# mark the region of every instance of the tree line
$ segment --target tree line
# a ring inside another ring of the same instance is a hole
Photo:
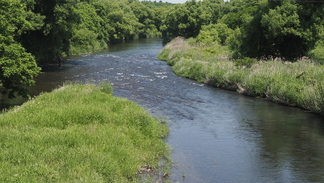
[[[197,43],[226,45],[232,50],[234,58],[254,57],[258,58],[265,57],[283,57],[289,59],[293,59],[307,55],[308,56],[321,55],[324,47],[324,3],[307,2],[292,0],[279,1],[263,0],[232,0],[228,2],[221,0],[206,0],[200,1],[190,0],[183,4],[176,4],[158,2],[131,0],[0,0],[0,75],[1,91],[12,97],[16,95],[27,96],[26,86],[34,84],[33,78],[40,72],[39,64],[46,63],[57,63],[62,56],[91,52],[106,48],[108,44],[118,42],[128,39],[161,36],[167,40],[179,36],[196,38]]]
[[[292,60],[304,56],[310,56],[319,53],[313,50],[323,50],[324,46],[324,3],[313,1],[311,2],[307,1],[285,0],[281,1],[263,0],[231,0],[229,3],[222,0],[212,0],[196,1],[192,0],[180,5],[176,5],[172,10],[171,8],[164,20],[164,24],[162,25],[163,31],[171,37],[182,36],[186,38],[193,37],[197,37],[197,42],[204,43],[217,42],[223,45],[228,45],[233,52],[234,58],[250,57],[254,57],[258,58],[263,57],[280,57]]]
[[[141,37],[146,37],[161,36],[160,26],[163,12],[167,10],[171,3],[153,2],[141,2],[134,0],[0,0],[0,88],[1,92],[7,94],[11,97],[17,95],[26,97],[28,94],[26,87],[34,84],[33,78],[39,74],[41,69],[37,65],[45,63],[58,63],[63,56],[90,52],[106,48],[108,44],[130,39]]]

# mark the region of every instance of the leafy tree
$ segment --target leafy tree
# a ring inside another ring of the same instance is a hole
[[[23,48],[15,39],[19,39],[21,35],[27,31],[32,30],[37,30],[42,25],[42,21],[43,17],[28,11],[28,6],[31,2],[29,1],[25,3],[15,0],[0,0],[0,72],[0,91],[9,95],[11,98],[17,95],[27,97],[28,95],[28,90],[25,88],[35,83],[34,82],[33,78],[40,72],[40,68],[36,64],[34,57]]]
[[[226,6],[226,3],[222,0],[205,0],[201,3],[203,4],[205,8],[204,9],[210,13],[210,17],[205,17],[211,19],[211,23],[215,24],[219,22],[219,19],[223,17],[226,12],[228,11],[228,6]]]
[[[175,6],[175,4],[166,2],[158,1],[160,2],[142,1],[141,2],[141,3],[148,7],[152,12],[153,14],[153,19],[152,19],[156,28],[158,32],[159,30],[159,34],[164,34],[162,33],[163,31],[161,30],[167,26],[162,26],[162,25],[164,21],[165,16],[168,11],[169,10]],[[165,30],[164,33],[166,33]]]
[[[135,34],[138,30],[141,24],[138,21],[132,10],[128,4],[126,0],[119,1],[115,0],[103,0],[95,4],[97,11],[98,15],[102,18],[101,26],[104,30],[102,31],[103,35],[109,38],[109,42],[114,42],[133,38]]]
[[[307,47],[303,38],[300,19],[299,18],[298,9],[298,5],[288,1],[284,1],[281,6],[277,6],[275,9],[270,9],[268,13],[263,15],[260,21],[261,25],[265,30],[265,36],[266,40],[271,41],[271,46],[267,52],[268,55],[276,56],[280,57],[281,56],[286,56],[291,58],[295,58],[299,56],[305,55]]]
[[[215,29],[217,30],[219,34],[220,42],[222,45],[226,45],[227,44],[227,40],[230,35],[232,34],[233,30],[229,28],[226,24],[221,23],[217,23],[219,24],[216,24],[216,28]]]
[[[173,8],[171,7],[175,6],[175,4],[166,2],[158,1],[160,2],[145,1],[141,1],[141,3],[148,7],[152,9],[161,8]]]
[[[97,14],[95,6],[91,3],[85,2],[80,2],[75,5],[75,12],[80,18],[80,22],[74,25],[71,39],[71,43],[69,51],[70,54],[75,54],[91,52],[102,49],[107,47],[108,40],[103,38],[102,33],[103,29],[100,28],[100,23],[102,22],[102,18]]]
[[[185,31],[187,30],[182,30],[182,27],[185,27],[180,25],[180,18],[187,20],[188,19],[184,16],[188,16],[189,13],[187,11],[182,5],[177,5],[171,9],[168,10],[170,11],[167,11],[164,18],[163,17],[163,22],[161,26],[161,30],[163,31],[164,37],[167,37],[169,35],[176,37],[174,36],[180,35],[187,32]]]
[[[202,2],[196,2],[195,0],[191,0],[186,2],[185,4],[179,4],[175,6],[166,13],[163,24],[162,30],[168,33],[168,35],[172,37],[181,36],[188,38],[189,37],[196,37],[199,33],[200,30],[203,25],[207,25],[211,23],[211,17],[212,19],[211,10]]]
[[[303,28],[302,35],[305,40],[306,40],[307,44],[307,51],[316,49],[321,50],[324,52],[323,48],[324,46],[324,14],[323,12],[324,8],[324,4],[322,3],[310,3],[298,2],[300,8],[299,9],[299,17],[301,24],[302,30]]]
[[[250,18],[242,18],[249,21],[247,21],[239,26],[241,34],[237,34],[236,39],[240,41],[233,41],[231,48],[234,49],[235,55],[240,57],[244,56],[253,57],[283,57],[291,60],[302,56],[306,55],[309,50],[313,48],[316,41],[320,39],[321,35],[319,33],[321,22],[323,15],[320,13],[323,9],[319,6],[315,6],[310,3],[298,3],[294,1],[272,2],[265,2],[261,1],[252,8],[256,8],[256,9]],[[315,16],[309,12],[316,12]]]
[[[260,3],[256,0],[247,1],[241,0],[232,0],[227,5],[226,11],[227,11],[221,19],[220,22],[226,24],[229,28],[234,29],[239,28],[250,22],[256,14],[260,5]]]
[[[36,64],[36,59],[38,63],[51,63],[56,62],[62,56],[70,54],[93,51],[106,47],[107,43],[134,38],[139,34],[146,35],[157,35],[162,21],[161,18],[167,7],[174,6],[170,3],[147,3],[154,9],[151,9],[143,3],[133,0],[37,0],[0,0],[0,82],[1,86],[0,91],[7,92],[12,98],[15,94],[27,96],[26,86],[33,84],[33,79],[40,71]]]
[[[200,31],[199,35],[197,37],[197,42],[200,43],[208,44],[215,43],[220,43],[220,40],[218,32],[215,28],[216,26],[215,24],[211,24],[209,25],[203,26],[201,30]]]
[[[6,45],[2,43],[0,46],[0,72],[1,92],[8,95],[11,99],[12,98],[18,95],[19,96],[28,97],[28,90],[26,87],[35,84],[33,78],[39,74],[40,68],[38,67],[34,58],[31,54],[26,52],[24,48],[20,44],[14,43]]]
[[[240,50],[243,40],[243,35],[240,28],[236,28],[229,36],[226,41],[233,53],[233,58],[238,58],[243,57]]]
[[[75,7],[76,1],[72,0],[53,0],[49,1],[39,0],[35,0],[35,3],[33,7],[33,12],[43,15],[45,17],[44,22],[42,29],[29,31],[22,35],[21,42],[27,50],[33,54],[38,62],[52,62],[57,60],[61,56],[69,52],[70,44],[70,40],[72,36],[73,28],[76,24],[80,22],[80,17],[75,11]]]
[[[135,1],[130,4],[130,6],[131,8],[134,13],[140,24],[139,30],[138,35],[139,33],[139,37],[148,37],[158,35],[158,30],[156,26],[155,25],[155,11],[146,6],[142,3],[137,1]]]

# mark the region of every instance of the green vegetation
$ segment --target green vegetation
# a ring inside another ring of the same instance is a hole
[[[0,90],[4,93],[8,93],[10,97],[19,96],[28,97],[28,91],[26,88],[34,83],[33,78],[41,71],[37,64],[52,63],[60,63],[61,57],[73,54],[79,54],[93,52],[107,48],[108,44],[119,42],[129,39],[161,36],[160,27],[163,15],[169,7],[174,5],[170,3],[154,2],[140,2],[136,0],[58,0],[0,0],[0,82],[1,86]]]
[[[160,158],[169,158],[169,150],[162,138],[168,134],[168,129],[165,123],[160,123],[139,106],[128,100],[111,96],[111,86],[103,83],[100,87],[88,84],[86,85],[66,85],[49,93],[44,93],[37,97],[30,100],[24,104],[1,114],[0,119],[0,145],[1,149],[0,160],[0,182],[135,182],[139,179],[137,175],[143,167],[158,168]]]
[[[37,29],[42,26],[42,21],[43,17],[24,10],[27,5],[14,0],[6,1],[1,0],[0,3],[1,8],[0,9],[0,93],[8,93],[9,97],[13,97],[17,94],[23,96],[27,96],[28,92],[27,93],[26,87],[34,84],[33,78],[40,72],[40,68],[37,65],[33,56],[25,50],[21,44],[15,40],[15,37],[20,37],[24,32]]]
[[[228,3],[221,0],[209,0],[199,1],[191,0],[183,4],[179,4],[169,9],[163,20],[161,28],[164,32],[163,36],[168,36],[172,38],[179,36],[187,38],[194,37],[201,43],[206,43],[217,42],[222,45],[228,45],[232,53],[231,57],[241,59],[245,57],[258,58],[271,58],[278,57],[294,61],[304,56],[309,56],[321,62],[323,58],[324,28],[324,19],[323,14],[324,4],[316,1],[295,1],[297,0],[281,1],[253,0],[248,1],[242,0],[232,0]]]
[[[318,113],[324,114],[324,66],[309,60],[302,59],[295,62],[285,62],[280,60],[264,61],[258,61],[252,58],[246,58],[233,61],[229,60],[230,52],[226,48],[219,45],[205,45],[197,44],[194,39],[185,40],[182,38],[176,38],[167,45],[165,47],[159,55],[160,60],[165,60],[172,66],[175,73],[183,77],[185,77],[209,84],[209,85],[237,91],[249,95],[263,97],[273,101],[292,106],[300,107]]]
[[[324,41],[324,4],[316,1],[280,1],[252,0],[248,1],[240,0],[233,0],[226,2],[219,0],[211,0],[197,1],[193,0],[181,5],[173,6],[165,16],[162,26],[165,35],[175,39],[165,47],[159,55],[160,59],[167,61],[178,75],[219,87],[235,90],[248,95],[263,97],[288,105],[301,107],[324,115],[324,69],[323,65]],[[190,39],[185,40],[176,36],[180,36]]]
[[[227,46],[231,52],[231,58],[242,59],[246,57],[259,59],[272,58],[280,58],[295,61],[304,56],[310,57],[318,62],[323,64],[324,22],[323,11],[324,3],[290,0],[291,1],[243,0],[232,0],[228,2],[221,0],[206,0],[202,1],[190,0],[183,4],[176,4],[157,2],[130,0],[54,0],[50,1],[38,0],[0,0],[1,9],[0,14],[0,59],[1,69],[0,76],[3,92],[9,93],[11,97],[18,95],[27,96],[26,87],[33,84],[33,79],[39,72],[38,63],[59,63],[62,56],[92,52],[106,48],[108,44],[122,41],[128,39],[154,37],[164,37],[166,41],[179,36],[187,38],[194,37],[199,44],[206,45],[213,45],[217,44]],[[17,65],[22,65],[16,70]]]
[[[303,1],[233,0],[226,2],[219,0],[188,1],[183,4],[174,5],[170,3],[128,0],[0,0],[0,92],[7,94],[11,97],[20,96],[28,97],[27,87],[34,84],[33,78],[41,72],[38,64],[60,62],[62,56],[92,52],[106,48],[110,44],[130,39],[162,36],[165,40],[176,39],[167,45],[159,55],[160,59],[167,61],[179,75],[215,86],[235,90],[248,95],[263,97],[288,105],[301,107],[324,115],[324,18],[324,3]],[[158,167],[159,158],[168,158],[168,149],[162,139],[167,135],[167,127],[148,115],[145,111],[132,102],[111,96],[112,90],[110,85],[102,84],[100,88],[89,85],[67,85],[50,93],[46,93],[2,114],[0,118],[1,131],[0,136],[0,145],[2,152],[0,156],[1,182],[136,182],[138,178],[137,174],[142,167]],[[189,39],[175,38],[181,36]],[[303,59],[305,55],[311,59]]]

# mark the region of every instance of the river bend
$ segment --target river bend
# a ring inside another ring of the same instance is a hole
[[[172,157],[174,164],[170,176],[170,182],[202,183],[216,182],[324,182],[324,118],[320,116],[298,109],[280,105],[260,99],[250,98],[234,92],[213,88],[197,82],[176,76],[165,62],[158,60],[156,56],[162,50],[161,39],[144,39],[113,45],[107,50],[94,54],[67,57],[64,61],[61,68],[53,67],[44,68],[44,73],[37,78],[37,85],[31,89],[34,95],[44,91],[50,91],[66,81],[82,81],[98,83],[102,81],[108,81],[112,83],[114,88],[114,95],[132,100],[148,110],[151,114],[166,118],[170,127],[170,134],[167,140],[172,149]],[[6,105],[15,105],[14,101]],[[2,99],[2,103],[6,103],[6,100]]]

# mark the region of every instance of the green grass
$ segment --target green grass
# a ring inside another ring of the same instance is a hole
[[[139,178],[137,174],[142,166],[148,165],[154,168],[158,168],[160,158],[169,158],[169,150],[163,138],[168,134],[168,129],[165,123],[161,123],[136,104],[130,101],[112,96],[110,86],[104,83],[100,87],[89,84],[84,85],[67,85],[48,93],[44,93],[20,106],[0,114],[0,182],[136,182]]]
[[[178,38],[168,44],[159,55],[159,58],[168,62],[173,68],[174,72],[180,76],[196,80],[214,86],[237,91],[252,96],[263,97],[273,101],[292,106],[300,107],[317,113],[324,114],[324,66],[314,61],[305,59],[295,62],[273,61],[257,61],[247,58],[236,61],[231,61],[229,52],[226,48],[219,48],[223,50],[216,53],[208,53],[206,46],[190,44],[191,40],[185,40]],[[217,49],[214,44],[210,49]]]

